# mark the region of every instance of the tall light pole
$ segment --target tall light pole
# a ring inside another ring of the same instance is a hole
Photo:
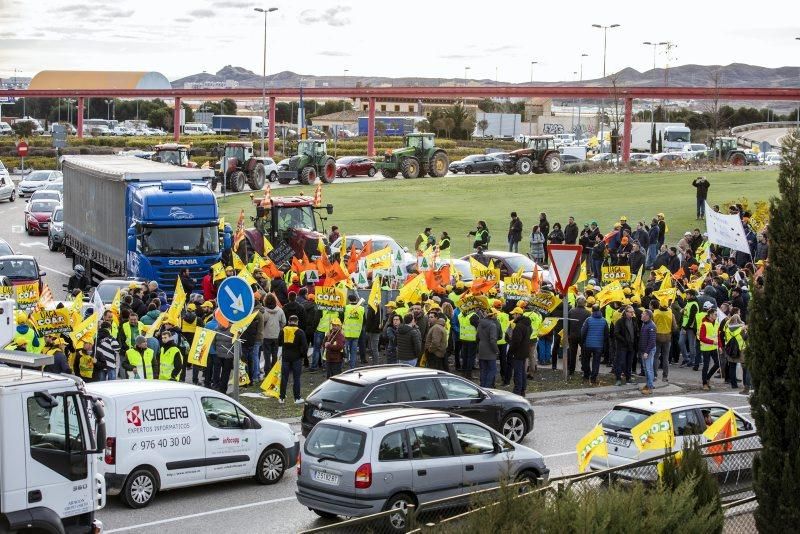
[[[538,61],[531,61],[530,66],[530,82],[532,85],[533,81],[533,75],[534,65],[538,65]]]
[[[653,50],[653,71],[655,75],[656,63],[656,58],[657,48],[660,46],[667,46],[669,43],[665,41],[659,42],[655,42],[645,41],[642,45],[652,46]],[[651,132],[654,125],[654,106],[655,100],[651,100],[650,104],[651,106]]]
[[[342,86],[346,88],[346,78],[347,74],[349,71],[349,69],[343,69],[343,73]],[[345,111],[346,101],[344,98],[342,101],[342,109],[343,113]]]
[[[800,129],[800,104],[798,104],[797,115],[797,128]],[[800,41],[800,37],[795,37],[795,41],[796,40]]]
[[[255,12],[263,13],[264,17],[264,28],[263,51],[262,82],[262,111],[261,134],[261,141],[260,146],[261,156],[265,156],[265,137],[266,115],[266,63],[267,41],[267,15],[272,12],[277,11],[278,7],[272,7],[268,8],[254,8]]]
[[[604,25],[596,24],[592,24],[593,27],[603,30],[603,78],[606,78],[606,68],[607,46],[607,33],[608,29],[616,28],[620,26],[619,24]],[[601,150],[604,148],[604,121],[605,117],[604,106],[604,99],[602,99],[601,113],[600,132],[601,136],[600,140]]]
[[[466,66],[464,68],[464,87],[467,87],[467,78],[468,72],[471,68],[472,67]]]
[[[582,140],[583,136],[581,120],[582,102],[582,98],[579,98],[578,103],[578,140]],[[582,82],[583,74],[583,58],[590,56],[586,53],[582,53],[581,55],[579,72],[580,76],[579,81]]]

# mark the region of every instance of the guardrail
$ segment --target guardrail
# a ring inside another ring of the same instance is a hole
[[[741,132],[763,129],[776,128],[786,128],[799,127],[797,121],[779,121],[777,122],[766,122],[752,123],[738,126],[731,128],[731,134],[736,135]]]

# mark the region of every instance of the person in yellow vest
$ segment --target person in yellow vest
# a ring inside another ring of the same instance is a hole
[[[724,349],[728,365],[728,379],[733,389],[738,389],[737,372],[737,364],[741,364],[742,368],[742,378],[744,383],[744,387],[740,393],[745,395],[749,394],[751,384],[749,371],[745,365],[744,353],[746,346],[746,341],[748,336],[747,327],[741,320],[739,314],[734,314],[729,319],[724,328]]]
[[[345,307],[343,325],[343,329],[346,340],[346,352],[348,356],[350,369],[356,368],[359,348],[359,339],[363,326],[365,311],[363,306],[358,303],[358,297],[354,294],[348,295],[348,303]]]
[[[131,312],[127,322],[123,323],[118,333],[118,339],[121,349],[121,354],[125,354],[128,349],[134,346],[135,340],[140,334],[139,316],[135,312]]]
[[[526,306],[524,314],[529,319],[531,324],[530,351],[528,362],[527,377],[532,379],[533,377],[532,373],[538,368],[538,332],[543,320],[542,316],[535,310],[528,310]],[[523,300],[520,304],[524,302]]]
[[[405,304],[404,300],[399,297],[396,301],[396,305],[395,314],[400,315],[401,319],[405,317],[405,315],[409,313],[409,308]]]
[[[513,367],[507,363],[507,341],[506,334],[511,322],[509,314],[502,311],[503,303],[501,299],[495,299],[493,306],[497,313],[496,318],[501,328],[497,343],[499,352],[500,370],[500,377],[504,386],[508,386],[510,383]]]
[[[428,246],[432,236],[431,237],[432,230],[430,227],[426,227],[423,232],[419,234],[415,242],[415,251],[420,255]]]
[[[97,380],[99,371],[95,369],[94,345],[92,341],[87,341],[76,351],[73,367],[73,374],[80,376],[84,382],[91,382]]]
[[[307,353],[308,345],[304,331],[298,327],[299,319],[295,314],[288,317],[288,323],[281,331],[279,338],[279,343],[282,349],[281,362],[281,377],[279,403],[284,403],[289,375],[292,375],[295,404],[300,404],[304,402],[301,396],[301,376],[304,357]]]
[[[458,318],[459,324],[459,335],[461,346],[461,369],[465,378],[472,379],[472,373],[475,363],[475,358],[477,350],[477,326],[479,319],[474,311],[460,313]]]
[[[161,332],[161,347],[158,360],[159,375],[158,378],[164,380],[178,381],[183,371],[184,364],[183,357],[180,350],[176,344],[172,333],[168,329]]]
[[[117,318],[114,314],[110,309],[106,309],[103,314],[102,321],[107,322],[111,325],[110,332],[112,337],[116,339],[118,338],[119,330],[119,326]]]
[[[712,306],[708,307],[704,304],[704,314],[697,332],[703,364],[702,375],[703,390],[710,390],[710,380],[719,368],[718,338],[717,313],[716,307]],[[709,365],[712,360],[714,365],[709,369]]]
[[[154,351],[148,347],[147,338],[138,335],[135,339],[135,345],[127,350],[124,354],[130,368],[128,373],[130,378],[135,379],[155,379],[159,377],[159,372],[158,368],[155,364]]]
[[[45,366],[44,371],[46,372],[60,374],[70,374],[72,371],[69,366],[67,357],[64,351],[66,344],[65,340],[58,334],[50,334],[45,336],[45,345],[42,353],[54,357],[53,363]]]
[[[16,331],[12,342],[5,347],[7,350],[15,350],[38,354],[42,352],[43,346],[42,342],[34,329],[29,323],[29,319],[26,312],[20,310],[15,313]]]
[[[322,352],[324,348],[324,343],[326,336],[330,330],[330,325],[333,318],[339,319],[339,313],[334,311],[326,310],[322,310],[318,324],[314,333],[312,359],[309,369],[312,372],[323,368]]]

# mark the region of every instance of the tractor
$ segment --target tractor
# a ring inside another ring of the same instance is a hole
[[[287,184],[295,179],[305,185],[315,184],[318,176],[323,183],[332,183],[336,176],[336,164],[334,158],[328,155],[326,141],[322,139],[306,139],[298,141],[297,154],[291,157],[284,163],[279,166],[277,179],[280,184]]]
[[[737,139],[733,137],[719,137],[711,141],[711,152],[713,157],[720,161],[728,162],[732,165],[739,166],[747,164],[747,159],[743,150],[738,147]]]
[[[533,171],[535,173],[555,173],[560,171],[562,167],[562,160],[560,154],[555,145],[555,140],[553,136],[533,136],[527,139],[526,147],[509,152],[509,158],[505,165],[505,170],[507,174],[512,174],[514,170],[520,174],[528,174]]]
[[[175,143],[166,143],[154,146],[154,152],[151,158],[154,161],[160,162],[183,167],[196,168],[197,164],[189,160],[191,154],[190,145],[179,144]]]
[[[380,170],[384,178],[395,178],[399,171],[406,179],[421,177],[427,174],[431,177],[443,177],[447,172],[449,164],[449,159],[446,152],[441,148],[435,146],[435,135],[431,133],[412,133],[404,136],[404,147],[397,149],[388,149],[385,153],[383,161],[376,162],[376,169]]]
[[[216,154],[222,152],[223,158],[215,164],[215,176],[212,182],[212,190],[216,190],[217,185],[225,180],[227,189],[234,192],[239,192],[244,190],[246,184],[253,190],[262,190],[266,180],[265,158],[255,157],[252,142],[235,141],[226,143],[224,149],[216,148]],[[226,162],[225,171],[222,170],[222,161]]]
[[[318,207],[314,205],[314,197],[297,195],[278,197],[272,196],[268,206],[263,206],[263,198],[252,198],[256,209],[256,217],[252,219],[255,227],[245,231],[245,240],[240,243],[237,253],[241,258],[250,258],[255,251],[264,256],[264,243],[263,236],[267,238],[274,247],[278,248],[281,242],[287,242],[298,259],[304,255],[313,260],[320,255],[320,241],[326,255],[330,252],[323,221],[327,219],[318,214],[317,210],[325,210],[329,216],[333,211],[333,204]]]

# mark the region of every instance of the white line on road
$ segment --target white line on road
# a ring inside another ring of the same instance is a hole
[[[557,453],[547,455],[543,455],[544,458],[551,458],[564,456],[571,455],[575,455],[577,451],[571,451],[567,452]]]
[[[72,275],[60,271],[42,264],[38,264],[47,271],[51,271],[57,274],[59,274],[66,277],[70,277]]]
[[[164,524],[179,521],[210,515],[249,508],[258,506],[283,502],[296,499],[296,496],[291,496],[246,504],[186,515],[145,523],[118,528],[104,531],[108,534],[118,532],[122,532]]]

